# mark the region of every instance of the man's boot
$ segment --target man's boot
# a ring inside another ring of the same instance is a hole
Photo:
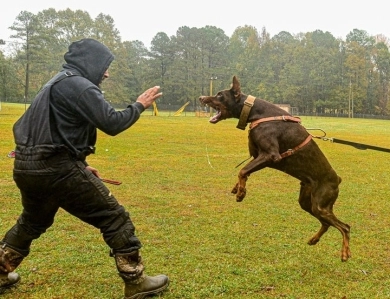
[[[6,245],[6,243],[0,242],[0,288],[7,287],[16,284],[20,280],[20,276],[17,273],[13,272],[19,265],[22,261],[24,257],[23,255]]]
[[[130,253],[115,253],[114,256],[119,274],[122,278],[125,284],[124,291],[124,299],[142,299],[148,296],[157,294],[163,291],[168,287],[169,283],[169,278],[165,275],[160,275],[152,277],[148,276],[144,274],[144,266],[141,258],[138,251],[134,251]]]

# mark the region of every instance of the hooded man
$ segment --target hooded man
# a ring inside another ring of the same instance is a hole
[[[16,223],[5,235],[0,244],[0,287],[11,286],[20,280],[19,275],[13,271],[29,253],[32,241],[40,237],[53,223],[56,212],[61,208],[85,222],[99,229],[115,260],[117,269],[125,284],[125,298],[139,299],[159,293],[168,287],[169,279],[164,275],[151,277],[144,274],[144,268],[139,251],[142,245],[135,233],[135,228],[127,211],[118,202],[101,180],[98,170],[88,165],[85,158],[94,152],[98,129],[111,136],[117,135],[132,126],[139,118],[141,113],[162,95],[158,86],[152,87],[139,96],[135,102],[123,110],[117,111],[105,100],[99,87],[101,82],[109,76],[108,69],[114,57],[110,50],[103,44],[93,39],[82,39],[71,44],[68,51],[64,56],[65,62],[62,70],[49,81],[38,94],[29,108],[14,125],[13,130],[16,145],[13,178],[20,191],[23,210]]]

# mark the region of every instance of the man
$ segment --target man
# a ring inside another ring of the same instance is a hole
[[[117,201],[101,180],[98,171],[86,163],[86,157],[94,151],[98,129],[113,136],[131,127],[139,118],[141,113],[162,95],[158,86],[152,87],[139,96],[136,102],[121,111],[117,111],[105,100],[99,87],[101,82],[109,76],[108,69],[114,57],[107,47],[94,39],[83,39],[70,44],[68,52],[64,54],[65,63],[63,69],[44,86],[25,113],[14,125],[13,130],[16,145],[13,177],[20,190],[23,210],[15,225],[6,233],[0,244],[0,287],[11,286],[20,280],[19,275],[13,271],[29,253],[32,241],[40,237],[53,223],[56,212],[61,208],[85,222],[99,229],[115,260],[117,269],[125,284],[125,298],[141,298],[159,293],[168,287],[169,279],[164,275],[150,277],[144,274],[144,268],[139,251],[142,245],[135,235],[135,228],[127,211]]]

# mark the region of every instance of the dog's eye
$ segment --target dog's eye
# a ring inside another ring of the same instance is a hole
[[[221,94],[217,94],[217,96],[216,97],[219,102],[224,102],[224,97],[222,93]]]

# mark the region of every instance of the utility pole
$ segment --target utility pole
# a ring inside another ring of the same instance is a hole
[[[213,96],[213,80],[217,80],[217,76],[212,75],[210,78],[210,96]],[[210,117],[213,116],[213,108],[210,107]]]
[[[4,40],[2,39],[0,39],[0,46],[3,45],[5,45],[6,44]],[[2,110],[2,106],[1,95],[0,96],[0,112]]]
[[[350,76],[349,92],[348,110],[348,118],[351,118],[351,104],[352,88],[351,78]]]

